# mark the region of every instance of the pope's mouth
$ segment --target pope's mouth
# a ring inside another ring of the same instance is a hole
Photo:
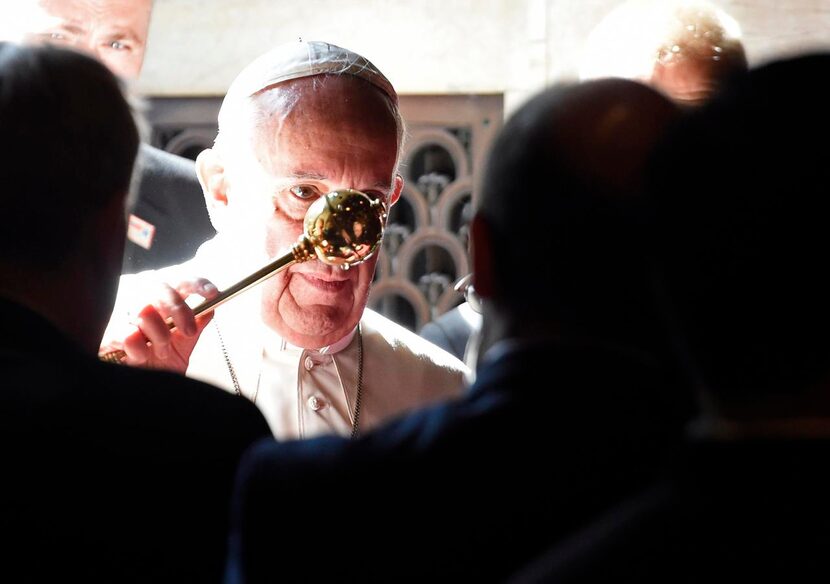
[[[316,277],[310,274],[296,273],[293,275],[301,278],[311,286],[320,291],[333,293],[341,291],[347,286],[349,280],[332,280]]]

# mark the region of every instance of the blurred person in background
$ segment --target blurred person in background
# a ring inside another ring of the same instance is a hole
[[[605,77],[619,77],[638,80],[653,86],[681,105],[693,107],[702,104],[715,93],[724,80],[733,75],[746,72],[748,65],[740,27],[735,19],[715,4],[700,0],[627,0],[608,13],[590,33],[584,47],[578,75],[583,80]]]

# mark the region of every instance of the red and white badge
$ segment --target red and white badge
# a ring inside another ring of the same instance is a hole
[[[147,250],[151,248],[155,232],[155,226],[148,222],[132,214],[130,214],[129,219],[127,238],[134,243]]]

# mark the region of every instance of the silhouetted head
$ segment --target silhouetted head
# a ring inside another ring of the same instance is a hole
[[[0,231],[0,292],[34,304],[47,313],[44,303],[53,303],[55,318],[76,318],[71,334],[78,333],[93,351],[97,349],[101,333],[111,311],[120,272],[126,229],[125,209],[139,137],[131,109],[116,78],[102,63],[80,53],[48,46],[28,47],[0,43],[0,183],[4,188],[0,203],[3,227]]]
[[[138,134],[131,111],[118,82],[108,70],[94,60],[76,52],[47,47],[26,47],[0,43],[0,161],[0,183],[6,188],[0,206],[5,225],[0,232],[0,257],[8,261],[20,259],[47,267],[60,263],[76,246],[94,219],[95,211],[108,205],[113,200],[123,201],[128,192],[138,143]]]
[[[734,411],[746,411],[769,399],[807,395],[826,384],[830,361],[830,287],[825,276],[830,212],[830,174],[825,147],[814,140],[830,133],[830,115],[827,109],[829,93],[823,81],[830,71],[830,53],[777,61],[758,68],[727,87],[722,95],[686,119],[671,135],[655,160],[653,190],[658,205],[669,291],[704,386],[721,406]]]
[[[473,231],[474,280],[476,289],[485,301],[485,321],[500,320],[505,330],[498,336],[520,336],[558,332],[627,341],[649,328],[644,322],[643,311],[652,309],[648,272],[651,243],[644,230],[649,218],[643,204],[643,173],[655,142],[678,114],[676,106],[658,92],[639,83],[620,79],[606,79],[548,89],[527,103],[508,120],[493,145],[481,185]]]

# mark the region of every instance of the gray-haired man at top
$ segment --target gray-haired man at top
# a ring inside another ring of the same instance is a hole
[[[14,7],[3,11],[6,22],[1,26],[0,39],[52,44],[82,51],[96,58],[118,77],[130,81],[138,78],[142,69],[147,43],[153,0],[15,0]],[[131,209],[122,271],[128,273],[168,266],[191,258],[200,244],[214,235],[191,161],[145,144],[141,145],[137,164],[139,168],[135,200]]]
[[[366,59],[346,49],[322,42],[294,42],[278,47],[255,60],[231,83],[219,115],[219,133],[214,147],[200,154],[196,167],[218,235],[202,246],[193,261],[163,271],[122,278],[118,302],[103,348],[124,348],[128,364],[172,369],[219,386],[253,401],[261,408],[277,438],[288,439],[333,433],[347,436],[363,432],[402,412],[461,394],[466,369],[461,361],[366,307],[377,256],[347,271],[314,261],[294,265],[208,315],[196,319],[183,298],[192,293],[209,298],[287,250],[300,236],[306,211],[313,202],[330,191],[347,188],[359,190],[392,206],[399,199],[404,181],[397,172],[404,132],[396,91],[386,77]],[[171,316],[178,329],[171,334],[163,320]],[[159,295],[159,282],[168,284]]]

